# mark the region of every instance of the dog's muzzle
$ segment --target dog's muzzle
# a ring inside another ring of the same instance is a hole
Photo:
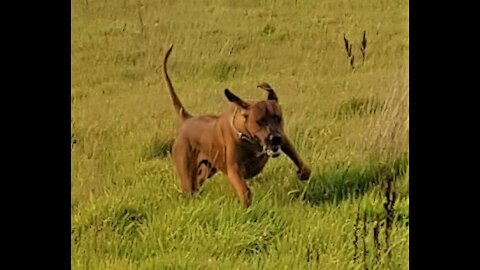
[[[264,147],[264,151],[269,157],[273,157],[274,158],[279,156],[281,152],[281,144],[282,140],[281,136],[277,133],[273,133],[269,135],[266,142],[266,146]]]
[[[273,145],[275,146],[266,147],[265,145],[264,150],[264,152],[270,157],[275,158],[279,156],[280,156],[281,152],[281,146],[277,145]]]
[[[280,156],[281,151],[281,147],[279,146],[274,146],[268,149],[267,150],[267,156],[274,158],[278,157],[279,156]]]

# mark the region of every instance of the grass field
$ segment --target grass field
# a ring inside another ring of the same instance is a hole
[[[408,1],[317,0],[210,0],[188,1],[121,0],[73,0],[72,4],[71,107],[71,262],[74,269],[409,269],[408,98]],[[312,178],[307,182],[297,181],[295,165],[284,156],[270,161],[263,172],[249,182],[253,195],[253,205],[247,209],[241,208],[225,175],[219,174],[208,180],[199,195],[186,199],[179,191],[177,178],[169,152],[170,142],[176,132],[176,120],[172,104],[160,72],[162,58],[169,43],[175,44],[169,63],[169,72],[178,95],[189,112],[195,114],[222,113],[228,106],[222,89],[229,88],[244,99],[255,100],[266,98],[266,94],[255,86],[265,80],[275,89],[283,109],[286,131],[302,157],[312,167]],[[343,37],[344,33],[352,46],[354,69],[350,65]],[[360,48],[363,31],[366,31],[367,46],[364,60]]]

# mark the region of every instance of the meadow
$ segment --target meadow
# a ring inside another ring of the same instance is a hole
[[[197,1],[153,0],[71,0],[71,261],[73,269],[409,269],[409,229],[408,122],[409,64],[408,1],[317,0],[201,0]],[[276,90],[285,120],[285,129],[301,156],[312,168],[312,177],[307,183],[297,180],[295,166],[285,155],[269,161],[264,171],[248,182],[254,198],[248,210],[241,207],[226,177],[220,173],[208,180],[201,192],[189,199],[181,194],[170,154],[171,141],[176,134],[177,120],[161,74],[161,63],[165,52],[171,42],[175,46],[169,61],[169,73],[178,95],[187,110],[194,115],[225,112],[228,104],[222,90],[228,88],[246,100],[266,99],[266,94],[255,86],[260,82],[266,81]],[[344,36],[351,46],[351,57],[347,52]],[[364,51],[361,44],[364,31],[367,42]]]

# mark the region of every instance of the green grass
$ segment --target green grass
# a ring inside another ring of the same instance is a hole
[[[408,269],[409,247],[408,135],[408,1],[265,0],[159,1],[106,0],[102,1],[72,1],[71,168],[71,260],[73,269],[364,269]],[[177,126],[172,104],[160,73],[162,56],[170,42],[175,45],[169,64],[169,72],[178,95],[189,112],[195,114],[222,113],[228,105],[222,89],[229,88],[244,99],[255,100],[266,98],[266,94],[255,86],[265,80],[275,89],[283,109],[286,130],[302,157],[312,168],[311,181],[301,182],[296,179],[294,164],[284,156],[270,161],[263,172],[249,182],[253,195],[253,205],[247,209],[241,208],[225,176],[218,174],[207,181],[202,191],[192,198],[186,198],[179,192],[178,181],[170,156],[170,146]],[[390,226],[386,221],[386,180],[393,178],[396,197]],[[353,47],[355,70],[350,67],[343,39],[344,32]],[[364,29],[367,37],[366,59],[363,64],[359,46]]]

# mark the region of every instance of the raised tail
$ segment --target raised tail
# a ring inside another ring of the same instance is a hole
[[[167,51],[164,58],[163,63],[163,72],[164,76],[170,95],[172,99],[173,103],[176,113],[180,116],[180,120],[183,121],[188,118],[192,117],[185,109],[182,104],[175,92],[167,71],[167,61],[171,52],[173,48],[173,44],[172,44]]]

